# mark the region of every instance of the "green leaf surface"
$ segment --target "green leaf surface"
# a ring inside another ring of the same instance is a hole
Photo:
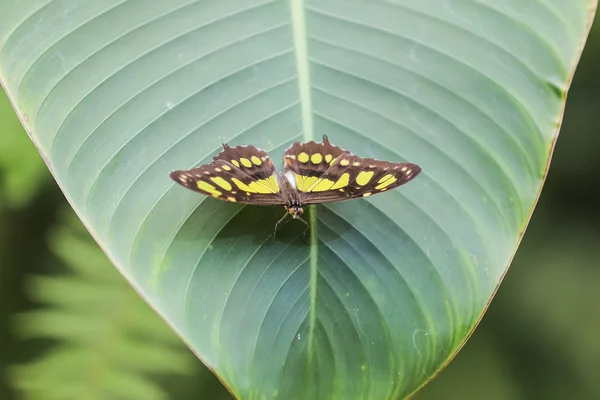
[[[535,0],[267,1],[34,0],[23,2],[0,0],[0,77],[25,126],[78,214],[121,272],[239,399],[395,399],[409,396],[435,374],[461,346],[481,316],[507,268],[541,188],[562,115],[565,96],[597,3],[593,0]],[[222,144],[253,144],[270,152],[274,160],[294,141],[318,140],[325,133],[333,143],[364,157],[419,163],[424,172],[403,188],[370,198],[311,208],[312,246],[303,243],[300,224],[287,224],[271,247],[266,241],[283,209],[243,206],[206,198],[174,184],[167,175],[172,170],[192,167],[210,161]]]

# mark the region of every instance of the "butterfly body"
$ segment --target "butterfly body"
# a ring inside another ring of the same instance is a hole
[[[285,198],[285,203],[281,205],[283,205],[286,209],[289,214],[295,219],[299,218],[303,214],[302,201],[299,193],[295,185],[295,180],[290,180],[286,174],[287,173],[281,172],[279,175],[279,184],[283,198]]]
[[[330,143],[326,135],[321,142],[295,143],[284,152],[284,171],[277,175],[272,162],[266,152],[253,146],[240,146],[232,147],[223,143],[223,150],[209,163],[193,169],[170,172],[170,177],[184,187],[221,200],[256,205],[275,205],[284,206],[287,211],[276,227],[283,221],[288,214],[308,225],[301,217],[304,205],[334,202],[369,196],[395,188],[413,179],[420,173],[421,169],[418,165],[410,163],[395,163],[359,157]]]

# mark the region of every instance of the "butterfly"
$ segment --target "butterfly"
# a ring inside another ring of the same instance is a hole
[[[276,223],[271,242],[274,240],[276,232],[288,215],[306,225],[304,236],[310,224],[301,218],[305,205],[327,203],[366,197],[393,189],[414,179],[421,171],[421,167],[412,163],[395,163],[360,157],[331,144],[325,134],[321,142],[294,143],[284,153],[284,171],[277,174],[268,153],[251,145],[231,147],[223,143],[223,150],[209,163],[193,169],[171,171],[170,176],[174,181],[187,188],[221,200],[244,204],[282,206],[287,210],[284,216]]]

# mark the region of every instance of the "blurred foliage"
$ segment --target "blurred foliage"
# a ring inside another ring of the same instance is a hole
[[[169,398],[217,399],[230,397],[212,376],[183,346],[160,319],[141,301],[108,262],[78,224],[57,217],[57,210],[67,207],[35,148],[21,127],[5,97],[0,97],[0,125],[3,131],[0,146],[0,287],[3,298],[0,309],[0,398],[50,399],[49,394],[88,389],[98,396],[113,390],[111,398],[159,398],[165,392]],[[455,360],[428,386],[414,397],[419,400],[438,399],[600,399],[600,381],[596,378],[600,367],[600,290],[600,260],[598,253],[600,238],[600,191],[595,189],[600,171],[600,137],[596,132],[600,117],[596,108],[600,101],[600,28],[595,24],[575,77],[549,175],[534,215],[510,270],[479,327]],[[66,379],[77,379],[77,383],[68,385]]]
[[[50,247],[69,272],[44,276],[30,275],[25,282],[25,293],[41,307],[13,317],[13,328],[23,340],[51,338],[56,344],[26,365],[9,368],[10,379],[17,390],[29,399],[165,399],[170,397],[153,377],[168,375],[171,387],[176,375],[192,375],[199,372],[199,364],[174,333],[134,291],[114,268],[70,210],[66,221],[50,229]]]
[[[17,118],[4,92],[0,90],[0,123],[2,140],[0,140],[0,203],[5,207],[15,208],[26,207],[39,189],[40,185],[47,184],[51,175],[46,168],[42,159]]]

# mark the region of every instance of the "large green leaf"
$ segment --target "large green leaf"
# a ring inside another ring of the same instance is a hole
[[[394,399],[412,394],[453,356],[478,321],[507,268],[541,188],[561,118],[565,95],[595,7],[594,0],[532,0],[274,1],[44,0],[16,1],[0,0],[0,77],[21,118],[75,210],[121,272],[239,398]],[[416,180],[398,190],[366,199],[310,209],[312,246],[303,243],[300,224],[287,224],[271,247],[266,240],[283,209],[244,207],[204,197],[175,185],[168,177],[169,170],[195,166],[212,159],[223,142],[258,145],[276,157],[293,141],[317,139],[327,133],[332,142],[362,156],[419,163],[424,171]]]

